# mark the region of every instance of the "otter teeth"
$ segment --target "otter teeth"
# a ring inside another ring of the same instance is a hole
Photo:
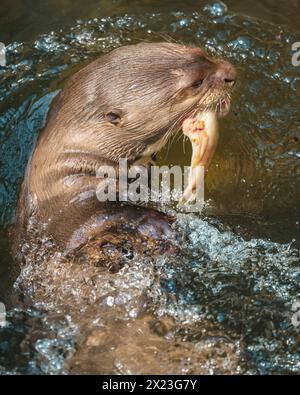
[[[218,116],[220,117],[224,117],[225,116],[229,113],[230,109],[230,99],[228,98],[223,98],[219,103],[217,107]]]

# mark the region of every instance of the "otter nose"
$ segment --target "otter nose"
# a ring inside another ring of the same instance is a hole
[[[231,63],[227,62],[221,62],[218,64],[218,68],[214,76],[223,82],[228,86],[232,87],[235,85],[236,79],[236,72],[235,68]]]

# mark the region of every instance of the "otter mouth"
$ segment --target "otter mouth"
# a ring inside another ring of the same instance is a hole
[[[231,107],[231,101],[229,96],[218,100],[220,101],[218,101],[215,105],[210,105],[212,110],[214,106],[215,107],[215,111],[218,118],[222,118],[226,116],[229,112]],[[197,109],[199,110],[193,110],[186,114],[183,118],[183,122],[187,119],[193,117],[195,117],[205,111],[201,110],[201,108]]]

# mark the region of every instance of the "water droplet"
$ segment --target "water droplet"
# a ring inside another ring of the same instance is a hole
[[[217,316],[217,321],[221,323],[224,322],[225,318],[225,315],[223,313],[219,313]]]
[[[220,1],[213,3],[210,5],[206,5],[203,9],[204,11],[208,11],[213,16],[221,16],[225,15],[228,11],[228,7],[227,6],[224,2]]]
[[[136,318],[138,314],[138,310],[137,309],[133,309],[129,312],[128,316],[129,314],[129,317],[134,318]]]
[[[108,297],[107,297],[106,301],[107,305],[111,307],[112,306],[114,305],[114,297],[110,296]]]

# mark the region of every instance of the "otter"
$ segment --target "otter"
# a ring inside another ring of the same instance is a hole
[[[80,255],[99,263],[108,258],[103,252],[108,245],[117,255],[124,246],[142,253],[151,248],[160,252],[169,248],[167,241],[173,238],[172,218],[154,209],[121,204],[117,202],[98,202],[96,192],[99,181],[96,175],[98,167],[105,165],[116,167],[120,158],[126,158],[130,166],[139,163],[150,163],[152,155],[165,144],[172,135],[199,112],[210,109],[223,116],[228,112],[230,104],[229,96],[236,79],[236,71],[232,64],[224,60],[212,58],[202,48],[170,43],[141,43],[118,48],[94,61],[72,76],[55,99],[28,165],[18,204],[14,250],[18,252],[23,241],[28,239],[28,228],[31,218],[35,218],[45,233],[51,236],[59,248],[67,253],[80,251]]]

